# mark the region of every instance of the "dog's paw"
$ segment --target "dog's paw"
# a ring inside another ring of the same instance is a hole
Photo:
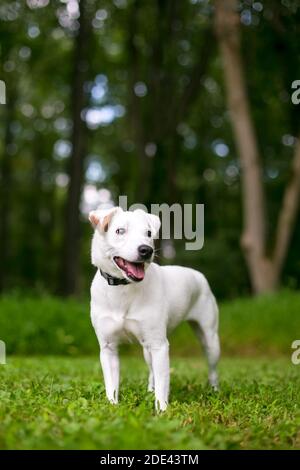
[[[110,404],[115,405],[119,404],[118,403],[118,400],[113,398],[109,398],[108,400]]]
[[[209,383],[213,391],[218,392],[219,390],[219,383],[218,376],[217,372],[214,371],[209,374]]]
[[[107,398],[110,403],[114,405],[117,405],[118,403],[118,393],[115,389],[112,395],[111,394],[107,395]]]
[[[161,401],[156,399],[155,402],[155,408],[157,413],[161,413],[166,411],[168,406],[168,402],[166,401]]]

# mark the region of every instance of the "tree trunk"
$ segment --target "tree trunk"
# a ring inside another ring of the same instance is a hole
[[[7,87],[7,96],[5,114],[5,125],[4,150],[1,163],[0,172],[0,292],[4,289],[7,283],[7,279],[9,272],[10,237],[10,218],[11,206],[12,184],[12,158],[9,153],[10,147],[13,141],[13,137],[11,129],[11,125],[14,115],[15,99],[13,87]]]
[[[241,244],[248,268],[252,286],[255,293],[260,293],[274,290],[278,287],[284,261],[286,257],[299,203],[300,183],[300,147],[296,147],[293,169],[293,176],[290,183],[287,187],[277,227],[275,249],[272,255],[268,257],[266,245],[266,221],[265,196],[263,188],[262,165],[247,95],[241,51],[240,38],[240,16],[238,10],[239,0],[215,0],[215,26],[223,61],[224,72],[228,103],[237,149],[240,156],[242,184],[242,194],[244,225]]]
[[[75,39],[74,48],[73,83],[72,90],[72,119],[73,123],[72,138],[72,151],[70,159],[69,174],[69,183],[67,197],[65,220],[65,228],[63,245],[62,280],[62,294],[69,295],[76,293],[78,287],[79,271],[80,245],[80,201],[83,179],[83,170],[86,139],[85,125],[81,118],[81,113],[84,106],[84,84],[88,67],[86,50],[88,45],[88,24],[86,16],[85,0],[81,0],[79,4],[80,8],[79,29],[78,33]]]
[[[154,2],[156,18],[156,33],[152,40],[150,48],[152,52],[147,68],[148,72],[147,76],[148,96],[143,103],[134,93],[134,84],[142,79],[144,70],[143,58],[136,44],[136,37],[139,32],[139,10],[142,6],[141,0],[134,0],[129,11],[128,22],[128,36],[127,47],[129,67],[129,107],[128,113],[132,140],[134,141],[138,158],[134,169],[137,186],[134,199],[147,205],[154,200],[160,201],[174,199],[174,192],[177,164],[175,154],[170,153],[178,143],[177,124],[185,120],[191,107],[201,91],[201,82],[207,70],[213,44],[211,27],[207,32],[205,41],[199,55],[199,58],[190,72],[188,82],[178,100],[172,99],[178,92],[178,84],[175,78],[175,68],[177,64],[169,53],[170,49],[178,47],[178,33],[173,26],[177,21],[181,21],[184,14],[184,7],[179,0],[158,0]],[[155,154],[151,159],[147,155],[145,149],[146,144],[152,142],[157,146]],[[157,180],[162,178],[167,184]]]
[[[129,11],[128,24],[128,37],[127,41],[128,67],[129,78],[128,83],[128,104],[130,131],[131,137],[135,144],[137,156],[136,164],[133,169],[133,180],[135,180],[133,193],[135,202],[144,203],[148,189],[148,174],[150,162],[145,153],[145,142],[146,144],[145,130],[143,126],[143,117],[140,99],[135,93],[134,87],[137,82],[141,80],[140,71],[139,55],[135,40],[138,30],[138,17],[141,4],[141,0],[134,0]]]
[[[294,228],[299,207],[300,197],[300,136],[299,137],[295,149],[292,165],[291,177],[284,194],[281,210],[279,215],[273,259],[275,267],[278,272],[282,270]]]

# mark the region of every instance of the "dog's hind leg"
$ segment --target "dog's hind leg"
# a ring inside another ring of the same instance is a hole
[[[143,347],[143,350],[144,358],[148,366],[149,370],[148,389],[149,392],[154,392],[154,376],[152,368],[152,360],[151,353],[147,347]]]
[[[220,356],[220,345],[218,331],[218,308],[214,298],[212,298],[196,307],[200,308],[200,313],[194,314],[189,318],[189,322],[198,338],[201,342],[207,358],[209,371],[208,377],[210,385],[212,386],[214,390],[218,390],[218,379],[217,366]]]
[[[208,377],[210,385],[212,386],[214,390],[218,390],[218,380],[217,365],[219,360],[220,354],[220,347],[218,333],[209,331],[203,331],[200,325],[195,321],[189,321],[189,322],[197,337],[201,342],[207,358],[209,370]]]

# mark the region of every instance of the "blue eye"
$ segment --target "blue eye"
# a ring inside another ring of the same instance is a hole
[[[123,228],[119,228],[116,230],[116,234],[121,235],[125,234],[126,230]]]
[[[147,232],[147,236],[150,237],[151,237],[152,233],[149,229]]]

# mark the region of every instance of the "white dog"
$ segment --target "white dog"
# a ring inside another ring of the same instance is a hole
[[[163,411],[167,408],[169,391],[169,346],[166,332],[175,327],[183,320],[189,321],[204,345],[209,365],[209,382],[215,390],[218,386],[218,378],[216,368],[220,352],[218,332],[218,308],[207,281],[202,274],[192,269],[176,266],[160,266],[152,262],[154,255],[154,239],[157,235],[160,227],[160,219],[155,215],[149,214],[139,209],[132,212],[124,212],[120,207],[107,210],[98,210],[90,212],[89,219],[95,229],[92,245],[92,262],[98,269],[91,286],[91,318],[100,346],[100,357],[108,400],[115,405],[118,401],[119,374],[118,344],[129,335],[133,335],[143,347],[144,357],[150,370],[148,390],[154,391],[156,409]]]

